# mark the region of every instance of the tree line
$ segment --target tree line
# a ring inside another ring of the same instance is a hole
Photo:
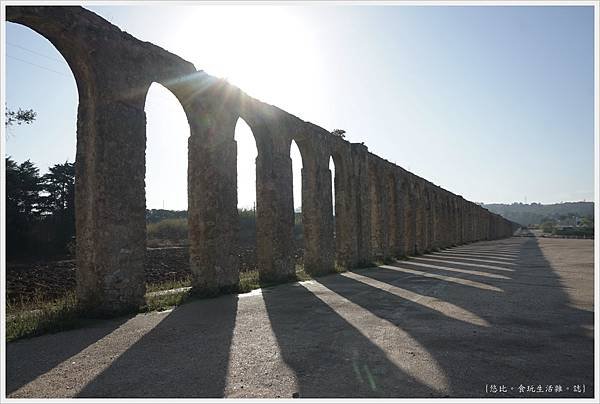
[[[11,258],[23,256],[36,257],[69,253],[74,247],[75,225],[75,208],[74,204],[75,186],[75,170],[74,163],[67,162],[50,167],[48,174],[40,175],[39,170],[29,159],[19,164],[10,157],[6,157],[6,247],[7,257]]]

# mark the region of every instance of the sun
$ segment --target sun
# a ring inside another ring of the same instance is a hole
[[[306,104],[314,102],[315,89],[322,87],[318,79],[326,61],[319,53],[318,38],[308,19],[303,17],[302,8],[297,6],[194,5],[185,7],[179,14],[186,16],[178,23],[178,30],[170,34],[169,49],[193,63],[197,68],[217,77],[223,78],[253,97],[282,108],[293,114],[304,115]],[[255,170],[251,163],[256,158],[257,152],[251,129],[243,122],[238,122],[236,129],[236,138],[238,149],[238,207],[253,208],[256,199],[255,188]],[[290,151],[293,166],[294,204],[296,208],[301,206],[301,178],[300,169],[302,161],[298,148],[293,144]]]
[[[201,6],[195,5],[182,14],[187,16],[178,24],[179,30],[173,34],[181,45],[182,55],[195,64],[197,68],[215,76],[224,78],[249,94],[264,101],[285,107],[292,99],[296,100],[317,84],[310,79],[315,76],[314,72],[319,66],[318,48],[314,32],[310,28],[310,23],[301,16],[297,7],[289,6],[271,6],[215,5]]]

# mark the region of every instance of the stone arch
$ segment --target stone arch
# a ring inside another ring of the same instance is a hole
[[[190,127],[190,136],[188,140],[188,221],[190,268],[192,275],[192,285],[195,290],[208,294],[236,289],[239,281],[238,237],[239,227],[239,218],[237,208],[237,147],[235,139],[235,127],[239,117],[238,92],[224,81],[212,79],[202,72],[193,72],[173,79],[169,76],[159,77],[159,82],[173,92],[184,108]]]
[[[461,230],[459,226],[460,222],[459,213],[459,200],[453,196],[450,195],[446,196],[447,212],[448,217],[446,221],[446,228],[445,232],[449,234],[450,236],[446,243],[448,247],[455,246],[459,244],[458,240],[460,239]]]
[[[66,59],[76,80],[79,95],[76,169],[77,265],[78,269],[77,292],[80,305],[92,312],[111,313],[136,309],[144,300],[143,272],[146,238],[144,184],[146,133],[145,98],[151,83],[158,82],[173,92],[184,108],[190,127],[188,146],[188,206],[190,229],[190,265],[194,274],[194,287],[206,291],[236,288],[239,272],[236,237],[238,224],[235,125],[240,116],[250,126],[256,142],[257,254],[261,281],[279,281],[294,278],[293,243],[294,212],[290,147],[292,139],[304,143],[303,166],[303,186],[307,191],[303,209],[311,211],[310,245],[319,246],[311,250],[311,272],[320,273],[333,269],[333,238],[331,176],[328,166],[329,157],[339,151],[346,175],[343,182],[352,195],[342,205],[351,213],[345,235],[354,230],[355,238],[345,237],[345,245],[353,245],[354,255],[343,253],[348,261],[365,263],[374,258],[385,257],[389,243],[385,221],[390,210],[385,199],[386,179],[381,175],[387,163],[369,152],[363,144],[338,141],[326,130],[301,120],[277,108],[249,97],[236,88],[195,68],[192,64],[150,43],[139,41],[93,13],[80,7],[7,6],[7,20],[27,26],[48,39]],[[410,174],[413,215],[415,219],[414,251],[419,254],[429,247],[428,234],[433,234],[426,221],[435,219],[429,182]],[[490,236],[490,221],[485,210],[466,200],[463,204],[464,240],[468,242]],[[456,220],[450,207],[449,217]]]
[[[451,218],[450,199],[445,192],[439,195],[438,203],[439,209],[438,227],[439,241],[439,248],[445,248],[449,247],[450,243],[448,231],[451,226]]]
[[[160,165],[160,175],[168,175],[168,178],[161,178],[160,183],[179,181],[183,181],[184,191],[178,186],[165,191],[169,196],[181,192],[185,192],[185,200],[187,204],[187,159],[181,159],[181,155],[187,155],[188,139],[190,135],[189,123],[182,104],[172,91],[159,82],[153,82],[149,88],[144,99],[144,109],[147,124],[146,135],[145,172],[146,209],[151,205],[148,199],[151,183],[160,181],[152,181],[158,173],[149,171],[149,162],[158,158],[157,154],[164,158],[165,147],[158,142],[178,143],[175,149],[183,153],[169,156],[169,160],[179,164],[184,164],[185,167],[178,166],[179,172],[173,169],[172,164],[167,167]],[[174,128],[174,123],[179,123],[179,116],[170,115],[167,127],[162,127],[159,134],[153,136],[148,130],[151,121],[167,121],[163,118],[164,108],[175,107],[178,111],[172,111],[185,118],[185,128]],[[161,105],[154,105],[155,108],[160,107],[161,111],[149,111],[150,102],[160,100]],[[174,129],[180,129],[184,136],[180,138]],[[161,206],[159,201],[154,201],[155,208]],[[164,207],[171,210],[173,207],[168,204]],[[159,113],[160,118],[156,119]]]
[[[451,205],[452,219],[452,231],[453,239],[451,243],[452,246],[456,246],[462,244],[462,222],[460,204],[460,200],[456,197],[452,197],[450,200]]]
[[[289,115],[277,108],[242,94],[239,97],[239,114],[250,127],[256,140],[258,155],[256,161],[256,181],[257,199],[256,206],[257,228],[257,261],[261,281],[267,282],[291,279],[295,277],[295,271],[293,254],[294,248],[294,212],[292,162],[290,156],[290,150],[293,133],[294,123]]]
[[[334,197],[335,215],[335,260],[337,266],[346,269],[351,268],[357,265],[358,258],[357,231],[358,225],[357,220],[356,199],[354,195],[355,190],[353,186],[352,169],[352,156],[350,143],[336,138],[332,138],[330,149],[330,155],[333,160],[335,167],[335,176],[333,179],[335,191]]]
[[[237,176],[238,202],[238,209],[255,209],[256,199],[256,171],[255,167],[258,156],[258,149],[256,145],[256,140],[251,128],[242,117],[238,117],[234,131],[234,139],[236,143],[236,156],[238,164],[236,166]],[[242,158],[246,163],[251,162],[254,166],[254,170],[247,170],[247,172],[241,173],[240,164]],[[243,188],[246,193],[253,195],[252,201],[248,199],[243,202],[240,201],[240,190]],[[242,173],[243,175],[243,185],[239,180]],[[245,156],[240,153],[243,151]]]
[[[238,236],[236,240],[240,257],[247,253],[250,258],[250,262],[256,263],[257,243],[257,228],[256,205],[257,196],[256,181],[256,160],[258,157],[258,150],[256,146],[256,140],[252,130],[243,118],[239,117],[236,122],[234,133],[234,137],[236,148],[236,180],[237,206],[239,217],[239,221]],[[240,272],[252,269],[244,266],[244,262],[240,260],[238,264]]]
[[[415,201],[412,184],[404,174],[401,179],[400,192],[402,204],[402,221],[403,255],[410,255],[414,254],[415,248]]]
[[[324,133],[308,125],[300,124],[293,136],[302,157],[302,214],[304,245],[304,268],[307,272],[315,275],[333,272],[335,257],[334,226],[332,192],[332,177],[329,165],[331,155],[327,141],[328,133]]]
[[[300,214],[302,209],[302,168],[304,167],[303,154],[299,147],[297,142],[293,138],[290,145],[290,158],[292,159],[293,181],[294,205],[294,209],[300,208]],[[294,155],[296,155],[296,162],[294,162]],[[302,216],[300,215],[300,221]]]
[[[416,180],[414,185],[415,205],[415,254],[421,254],[425,251],[426,239],[426,203],[424,186],[420,180]]]
[[[424,252],[430,252],[433,248],[433,241],[434,237],[433,228],[434,219],[433,198],[433,193],[430,184],[426,183],[424,186],[423,195],[424,193],[424,207],[425,213],[424,232],[425,236],[424,245]]]
[[[119,114],[116,109],[96,95],[102,90],[100,80],[94,69],[95,58],[90,52],[85,38],[66,31],[66,16],[55,9],[43,7],[7,7],[7,20],[24,25],[49,40],[65,59],[75,78],[78,94],[75,201],[76,211],[77,265],[77,294],[79,304],[86,308],[93,308],[97,311],[110,312],[134,309],[142,302],[144,292],[143,271],[143,261],[145,245],[145,232],[139,224],[144,214],[138,211],[131,215],[130,205],[144,206],[143,197],[127,191],[121,201],[116,200],[111,184],[120,182],[125,174],[122,169],[129,166],[136,167],[139,163],[139,156],[133,155],[133,160],[115,164],[113,168],[93,152],[102,149],[111,156],[115,156],[114,161],[125,156],[126,147],[120,149],[112,146],[101,134],[111,131],[117,123],[100,119],[107,114]],[[143,103],[139,100],[123,105],[123,109],[132,109],[138,117],[143,117]],[[142,129],[139,120],[130,124],[137,132],[145,130],[145,117]],[[132,268],[124,273],[115,268]],[[135,143],[141,140],[134,137],[131,141]],[[106,198],[98,198],[105,193]]]
[[[441,233],[439,228],[440,220],[440,201],[439,188],[432,186],[430,189],[430,205],[431,217],[430,221],[431,235],[431,243],[430,241],[431,250],[434,251],[439,250],[441,244],[440,239]]]
[[[379,158],[369,153],[368,160],[367,174],[370,215],[370,258],[372,261],[383,260],[385,255],[386,246],[385,245],[386,236],[384,214],[385,208],[383,186],[384,188],[383,179],[380,174],[380,169]]]
[[[79,95],[77,128],[76,179],[77,286],[78,304],[90,312],[106,314],[137,309],[144,299],[145,213],[145,134],[146,124],[144,108],[146,94],[152,82],[166,82],[173,78],[181,78],[195,71],[193,65],[151,44],[141,42],[91,12],[80,7],[8,6],[7,20],[25,25],[48,39],[65,58],[75,77]]]
[[[387,224],[386,229],[386,233],[387,237],[385,243],[386,247],[384,255],[385,258],[389,259],[390,257],[395,258],[401,255],[401,250],[400,246],[401,240],[399,210],[399,192],[396,175],[392,167],[389,167],[386,174],[385,183],[386,213],[386,220]]]

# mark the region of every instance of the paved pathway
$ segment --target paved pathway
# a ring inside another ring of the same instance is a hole
[[[324,277],[314,281],[279,286],[243,295],[193,301],[171,311],[101,322],[89,327],[7,344],[6,385],[10,397],[463,397],[542,396],[546,393],[518,393],[518,386],[562,386],[564,392],[549,394],[561,397],[592,397],[593,389],[593,240],[543,239],[523,237],[468,245],[386,266]],[[493,393],[493,385],[507,387],[507,394]],[[586,393],[573,392],[573,386],[585,384]]]

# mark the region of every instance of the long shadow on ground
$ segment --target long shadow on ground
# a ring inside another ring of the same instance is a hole
[[[405,372],[389,359],[388,354],[370,340],[356,328],[350,324],[333,309],[300,284],[293,284],[262,292],[269,319],[284,361],[295,373],[300,397],[392,397],[398,388],[403,388],[417,396],[429,397],[440,396],[438,392]]]
[[[51,334],[36,338],[13,342],[6,344],[6,391],[7,395],[17,390],[21,387],[42,375],[112,332],[129,319],[127,316],[113,320],[95,322],[85,329],[71,330],[72,336],[69,344],[60,343],[61,339],[61,334]]]
[[[409,272],[402,272],[391,267],[365,271],[356,271],[356,274],[427,297],[432,296],[444,302],[457,306],[483,320],[484,325],[475,325],[459,318],[453,318],[426,307],[418,301],[407,300],[379,287],[369,286],[352,275],[322,278],[318,281],[329,289],[404,330],[426,349],[444,371],[449,382],[452,397],[550,396],[561,397],[593,397],[594,354],[593,339],[583,328],[593,326],[593,313],[572,307],[557,274],[544,257],[535,238],[507,240],[503,243],[518,252],[513,272],[505,273],[510,279],[501,279],[418,266],[408,261],[397,262],[394,266]],[[548,385],[559,385],[570,390],[559,393],[537,393],[538,384],[545,390]],[[486,271],[485,267],[462,266],[455,260],[447,264],[437,262],[436,265],[471,270]],[[415,271],[455,278],[453,282],[419,276]],[[493,286],[495,290],[457,283],[462,279]],[[506,394],[485,392],[492,385],[507,385]],[[519,385],[534,386],[536,392],[521,394],[518,390]],[[573,386],[586,384],[586,394],[572,392]],[[396,389],[398,396],[408,396],[400,389]],[[496,270],[488,269],[488,273],[498,274]]]
[[[217,298],[194,301],[176,308],[157,325],[119,357],[105,370],[79,392],[78,397],[222,397],[225,389],[228,360],[238,301],[237,296],[228,295]]]

